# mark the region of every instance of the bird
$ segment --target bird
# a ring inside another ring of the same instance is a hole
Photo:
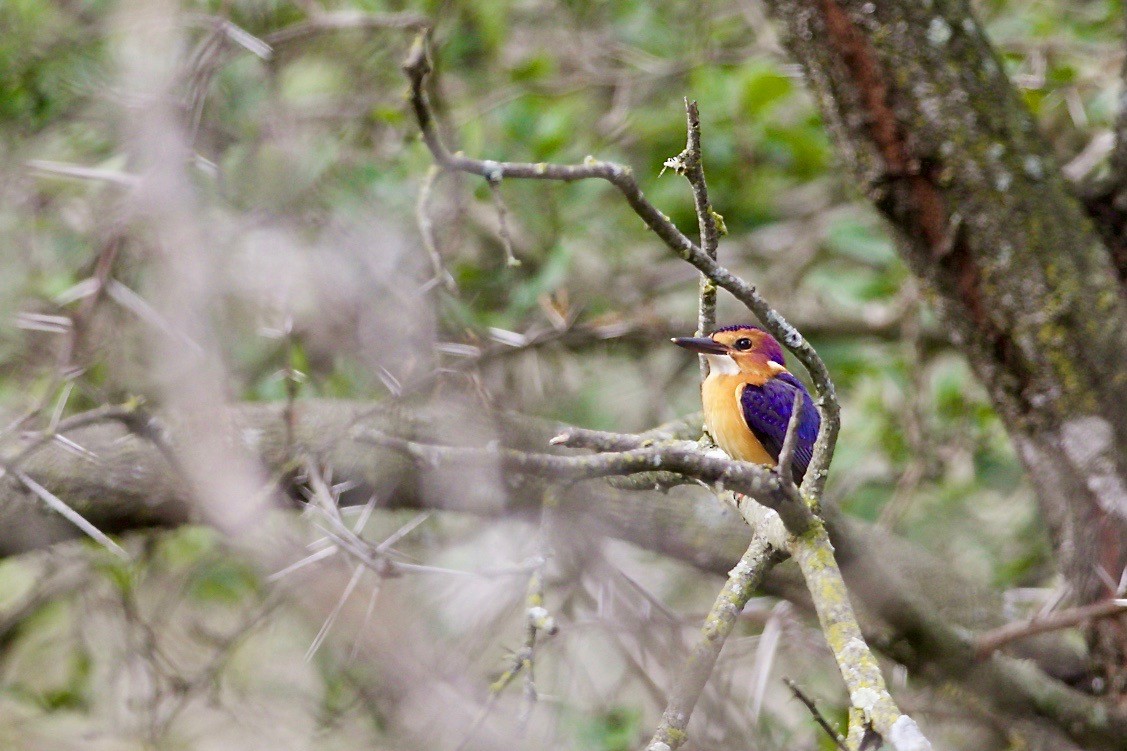
[[[797,423],[791,467],[794,483],[801,483],[812,457],[814,444],[820,428],[820,416],[808,391],[801,381],[787,370],[782,346],[766,330],[750,325],[740,324],[717,329],[705,337],[677,337],[672,339],[674,344],[702,355],[707,359],[709,372],[702,384],[702,399],[706,429],[718,446],[734,459],[776,467],[791,418],[796,392],[802,395],[801,409]]]

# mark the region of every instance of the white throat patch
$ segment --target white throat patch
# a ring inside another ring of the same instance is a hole
[[[739,373],[739,367],[732,357],[725,355],[707,354],[706,356],[709,366],[709,375],[735,375]]]

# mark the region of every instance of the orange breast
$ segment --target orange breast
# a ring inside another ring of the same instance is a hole
[[[702,398],[706,427],[717,444],[733,458],[774,467],[776,462],[748,427],[742,413],[740,397],[745,384],[744,378],[738,375],[718,375],[714,374],[705,379],[702,389]]]

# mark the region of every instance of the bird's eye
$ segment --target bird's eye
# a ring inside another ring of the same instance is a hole
[[[734,342],[734,348],[738,350],[745,351],[751,349],[752,343],[749,338],[740,338]]]

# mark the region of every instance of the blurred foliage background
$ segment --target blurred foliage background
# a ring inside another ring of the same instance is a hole
[[[217,318],[234,400],[285,400],[293,369],[301,372],[299,395],[383,400],[434,370],[470,382],[488,404],[595,428],[635,431],[697,410],[697,364],[665,342],[695,326],[696,281],[605,183],[506,182],[501,187],[516,263],[510,263],[489,186],[463,176],[440,176],[426,192],[436,250],[456,287],[441,285],[418,232],[419,197],[431,163],[405,104],[401,61],[414,33],[410,28],[365,28],[364,14],[416,14],[435,19],[436,82],[432,93],[451,147],[497,160],[580,162],[588,155],[632,165],[646,194],[687,232],[696,231],[691,197],[684,180],[660,167],[684,146],[683,96],[699,100],[710,194],[727,227],[720,261],[755,283],[814,342],[836,378],[845,416],[829,491],[848,513],[880,523],[930,549],[970,578],[1011,592],[1018,613],[1031,589],[1053,584],[1043,529],[1006,435],[959,352],[950,345],[896,254],[895,241],[836,169],[832,149],[801,79],[756,0],[654,3],[514,0],[432,2],[215,0],[160,5],[182,39],[175,97],[192,154],[193,211],[225,233]],[[6,608],[0,675],[0,739],[11,748],[255,747],[334,748],[381,740],[391,721],[345,660],[303,656],[319,626],[290,611],[205,528],[133,538],[141,562],[125,571],[94,546],[74,545],[0,564],[0,607]],[[122,68],[141,51],[155,17],[130,0],[5,0],[0,9],[0,402],[10,420],[39,405],[69,413],[142,394],[156,399],[142,337],[152,321],[127,301],[100,307],[74,351],[63,354],[57,318],[73,313],[105,247],[117,246],[114,277],[145,300],[160,295],[146,277],[153,250],[130,216],[134,95]],[[1120,2],[975,2],[975,7],[1071,178],[1090,176],[1109,149],[1122,57]],[[547,647],[538,672],[562,747],[626,749],[648,736],[660,704],[640,675],[650,647],[622,645],[637,634],[592,626],[606,615],[587,595],[570,599],[548,586],[568,638]],[[749,676],[773,669],[766,708],[755,721],[741,718],[744,747],[826,747],[776,682],[781,670],[805,678],[832,715],[843,703],[817,633],[777,603],[764,600],[724,659],[734,696],[757,695]],[[607,542],[601,555],[670,615],[670,633],[688,635],[718,586],[716,578]],[[335,249],[348,243],[361,248],[399,243],[418,268],[426,300],[408,320],[366,319],[364,302],[397,291],[381,281],[381,265]],[[469,661],[481,691],[519,639],[520,584],[489,619],[445,623],[446,633],[481,649]],[[527,535],[464,519],[431,518],[408,545],[420,557],[481,564],[485,541]],[[340,298],[303,298],[244,272],[254,262],[298,263],[337,267]],[[163,680],[177,688],[152,707],[137,705],[137,682]],[[408,341],[388,358],[366,356],[365,342],[403,333]],[[46,569],[70,584],[25,602]],[[388,514],[373,521],[372,536],[387,535],[411,516]],[[721,298],[721,322],[747,319],[735,303]],[[678,637],[648,635],[674,663]],[[334,13],[340,29],[304,26],[323,13]],[[761,647],[773,628],[774,669]],[[357,229],[375,212],[381,219],[378,232]]]

